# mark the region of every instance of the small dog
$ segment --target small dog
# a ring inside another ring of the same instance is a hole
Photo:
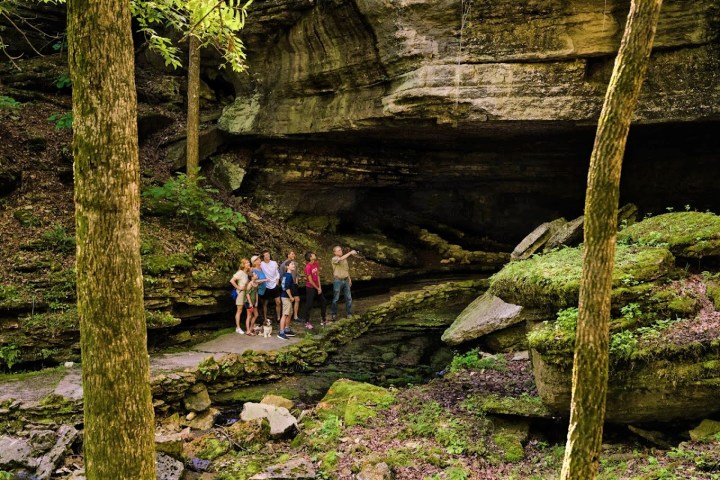
[[[263,326],[263,337],[266,338],[270,338],[272,334],[272,322],[270,319],[266,319]]]
[[[262,331],[262,327],[258,325],[255,325],[253,329],[253,333],[257,336],[261,335]]]

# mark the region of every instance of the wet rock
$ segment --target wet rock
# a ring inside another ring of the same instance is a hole
[[[370,464],[363,466],[361,470],[357,475],[357,480],[391,480],[395,478],[389,466],[384,462],[376,464]]]
[[[296,431],[298,427],[296,418],[289,412],[287,408],[270,405],[247,402],[243,406],[241,417],[242,421],[250,421],[265,418],[268,420],[270,427],[270,435],[274,437],[282,436]]]
[[[185,469],[183,463],[163,453],[156,453],[156,472],[157,480],[180,480],[183,476]]]
[[[693,441],[700,441],[704,442],[708,441],[712,441],[717,434],[720,433],[720,421],[717,421],[708,419],[704,419],[696,428],[690,430],[689,435]]]
[[[560,218],[553,221],[544,223],[539,226],[529,234],[516,246],[511,255],[511,260],[522,260],[528,258],[535,253],[540,250],[559,229],[564,226],[567,222],[564,218]]]
[[[510,326],[523,320],[521,313],[524,307],[508,303],[490,293],[486,292],[465,308],[449,328],[442,334],[442,340],[450,345],[456,345],[479,338],[487,334]]]
[[[312,462],[304,458],[296,458],[290,460],[285,463],[269,467],[266,471],[250,477],[250,480],[314,480],[316,477],[316,471]]]

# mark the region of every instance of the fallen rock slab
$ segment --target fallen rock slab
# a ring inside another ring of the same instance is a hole
[[[511,254],[511,260],[521,260],[526,259],[541,249],[552,236],[563,226],[568,222],[563,217],[552,221],[544,223],[539,226],[524,238],[515,248]]]
[[[487,292],[474,301],[463,310],[452,325],[441,336],[442,341],[450,345],[456,345],[479,338],[492,332],[506,328],[523,320],[520,314],[524,307],[508,303],[488,292]]]

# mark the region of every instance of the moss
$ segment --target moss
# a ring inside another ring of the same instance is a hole
[[[720,284],[713,281],[707,283],[706,288],[706,293],[713,303],[715,309],[720,311]]]
[[[712,213],[690,212],[678,212],[676,213],[669,213],[646,219],[623,230],[618,236],[619,241],[644,245],[667,245],[671,252],[677,256],[693,258],[701,258],[707,256],[720,255],[720,218]]]
[[[510,415],[514,415],[526,417],[551,417],[552,414],[539,397],[524,393],[520,396],[504,396],[492,394],[483,394],[473,395],[467,398],[461,405],[463,409],[473,412],[481,412],[495,414]]]
[[[180,270],[192,268],[192,259],[188,254],[180,253],[176,253],[174,254],[152,254],[143,256],[142,261],[143,273],[146,273],[150,275],[156,275],[173,271],[177,269]]]
[[[490,292],[508,302],[515,303],[528,307],[557,309],[577,305],[582,264],[582,252],[580,248],[565,248],[542,255],[534,256],[526,260],[513,262],[507,265],[490,279]],[[674,267],[674,258],[667,249],[651,247],[637,247],[618,245],[616,250],[615,267],[613,275],[613,288],[625,288],[652,281],[668,273]]]
[[[499,433],[492,436],[493,441],[499,448],[502,451],[501,456],[503,461],[511,463],[519,462],[524,459],[525,453],[522,444],[518,439],[516,435],[509,433]]]
[[[146,310],[146,318],[147,328],[155,329],[172,327],[180,324],[181,320],[168,312],[159,311],[155,310],[149,311]]]
[[[363,423],[367,419],[376,415],[377,410],[387,408],[394,400],[395,394],[387,389],[364,383],[342,379],[335,382],[318,405],[318,413],[321,418],[327,418],[333,415],[343,419],[346,425],[350,426]]]
[[[214,460],[229,451],[232,446],[228,440],[212,438],[208,438],[203,441],[203,448],[198,454],[199,459]]]

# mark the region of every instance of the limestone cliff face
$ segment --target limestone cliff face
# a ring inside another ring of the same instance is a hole
[[[222,113],[220,129],[254,142],[243,194],[274,200],[293,213],[334,213],[350,224],[385,223],[381,228],[406,224],[442,225],[513,243],[541,222],[563,215],[573,217],[582,211],[586,170],[597,120],[629,7],[629,0],[534,0],[523,2],[512,0],[258,0],[252,5],[247,39],[250,73],[232,78],[238,99]],[[622,200],[635,202],[645,211],[690,203],[701,208],[720,208],[712,197],[712,169],[719,146],[715,135],[720,117],[720,4],[710,1],[665,1],[649,72],[636,117],[641,127],[630,134]],[[692,163],[683,161],[692,144]]]
[[[257,2],[261,17],[252,21],[279,27],[258,47],[249,41],[253,85],[245,85],[234,105],[227,109],[220,123],[228,132],[275,136],[340,131],[354,131],[429,122],[484,128],[489,123],[514,121],[591,122],[597,118],[627,14],[629,1],[541,0],[522,2],[511,0],[362,0],[302,1],[285,3],[294,7],[294,16],[283,9],[281,15],[264,14],[274,2]],[[717,118],[720,111],[720,56],[719,52],[720,8],[715,1],[666,1],[663,6],[652,63],[637,116],[638,122],[650,122]]]

